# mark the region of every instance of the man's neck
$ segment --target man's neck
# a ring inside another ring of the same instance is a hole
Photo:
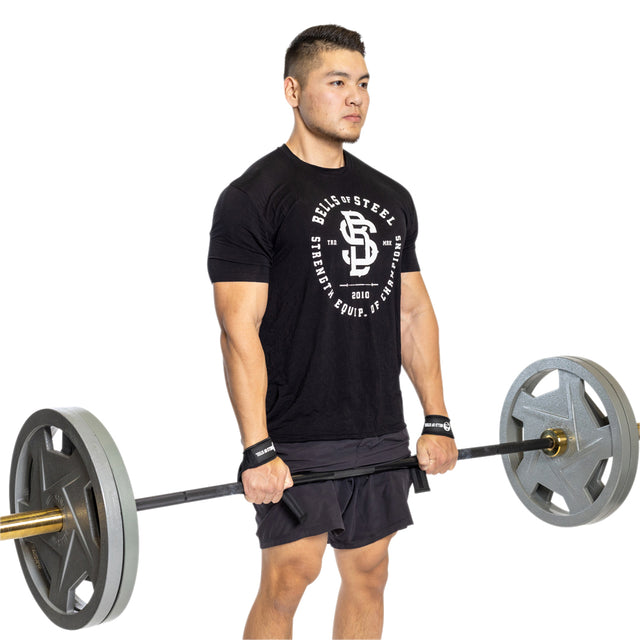
[[[319,139],[315,137],[307,138],[297,135],[295,130],[286,144],[290,151],[300,159],[306,163],[325,168],[339,168],[344,166],[344,155],[342,143]]]

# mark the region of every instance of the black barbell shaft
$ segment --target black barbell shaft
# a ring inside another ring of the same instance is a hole
[[[140,511],[233,495],[244,494],[242,482],[236,482],[219,485],[136,499],[136,510]],[[366,475],[399,469],[414,468],[418,466],[416,455],[389,462],[343,470],[301,473],[292,475],[294,485],[299,485],[330,480],[335,480]],[[556,445],[552,437],[543,438],[463,449],[458,449],[458,460],[539,450],[550,449]]]
[[[507,442],[494,445],[482,446],[458,450],[458,460],[498,455],[505,455],[515,453],[522,453],[530,451],[550,449],[557,445],[552,437],[545,437],[537,439],[525,440],[518,442]]]
[[[141,511],[243,493],[243,486],[241,482],[231,483],[148,497],[136,500],[136,510]],[[295,485],[369,475],[386,471],[402,469],[418,469],[418,464],[416,455],[393,461],[343,470],[300,473],[292,476]],[[543,437],[538,439],[484,446],[458,450],[458,460],[497,455],[501,455],[539,450],[551,450],[558,445],[554,437]],[[0,539],[10,539],[45,533],[50,530],[42,529],[35,533],[34,525],[40,526],[42,512],[29,512],[0,518]],[[303,521],[306,515],[286,491],[283,496],[283,501],[299,521]],[[51,531],[59,531],[63,525],[63,519],[61,511],[57,509],[52,509],[45,514],[51,523],[55,520],[55,526],[51,524]]]

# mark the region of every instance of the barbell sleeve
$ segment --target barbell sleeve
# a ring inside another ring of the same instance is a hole
[[[0,540],[18,539],[46,534],[59,532],[63,527],[64,517],[60,510],[55,508],[48,510],[27,512],[14,514],[7,516],[0,517]]]

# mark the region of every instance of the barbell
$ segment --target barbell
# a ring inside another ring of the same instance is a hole
[[[38,605],[55,624],[66,629],[79,629],[115,619],[125,609],[134,588],[138,559],[137,511],[242,493],[240,482],[135,499],[124,463],[109,432],[95,416],[82,408],[43,409],[29,416],[17,438],[11,463],[10,496],[12,515],[0,518],[0,540],[14,539],[24,576]],[[519,499],[534,515],[555,526],[575,526],[596,522],[612,514],[623,503],[633,484],[638,462],[638,426],[624,390],[604,368],[589,360],[572,357],[555,357],[534,362],[516,378],[505,399],[500,420],[500,444],[458,450],[460,460],[501,454],[508,478]],[[416,456],[386,463],[337,471],[294,474],[294,485],[372,474],[395,469],[412,469],[415,490],[427,490],[426,477],[420,483]]]

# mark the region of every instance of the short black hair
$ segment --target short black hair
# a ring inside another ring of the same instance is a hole
[[[365,57],[365,47],[360,34],[337,25],[319,25],[307,29],[294,38],[287,50],[285,57],[284,78],[291,76],[303,84],[309,71],[313,68],[319,54],[325,51],[339,49],[345,49],[358,52]]]

